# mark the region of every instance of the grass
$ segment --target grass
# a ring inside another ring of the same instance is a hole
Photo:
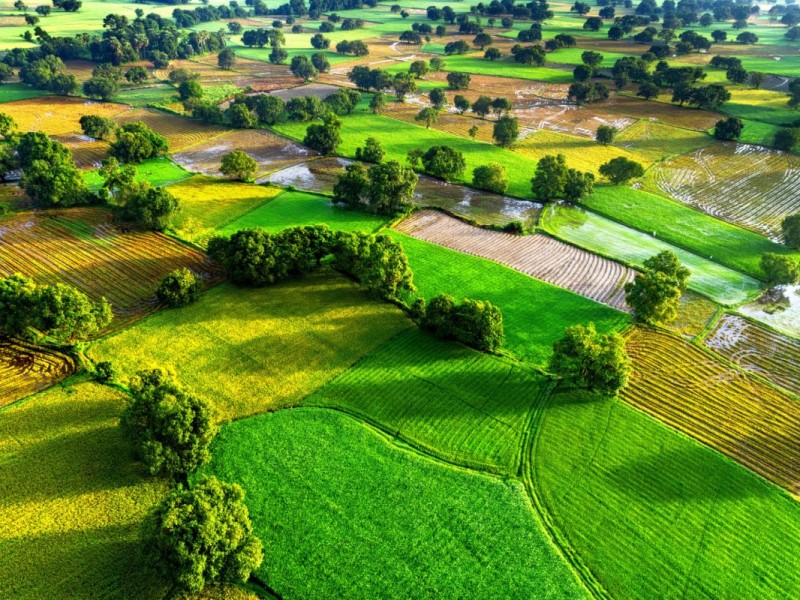
[[[146,87],[139,87],[123,89],[113,98],[117,101],[125,103],[135,107],[140,108],[151,106],[161,106],[176,100],[178,96],[175,88],[170,85],[163,84],[161,85],[153,85]]]
[[[516,474],[520,458],[519,451],[528,413],[549,386],[543,377],[514,362],[480,353],[460,345],[439,340],[415,327],[390,340],[304,401],[304,405],[338,408],[373,422],[454,463],[508,475]]]
[[[493,61],[486,60],[480,55],[452,55],[445,58],[446,70],[453,72],[464,72],[481,75],[489,75],[539,81],[549,83],[573,83],[572,71],[555,69],[547,67],[537,67],[525,65],[515,62],[512,57],[506,56],[499,60]]]
[[[732,96],[731,100],[722,105],[721,109],[724,113],[744,119],[754,120],[775,125],[785,125],[790,124],[800,119],[800,114],[795,110],[790,108],[787,103],[788,99],[787,93],[758,89],[758,90],[734,87],[730,88]]]
[[[209,236],[215,228],[236,218],[280,194],[280,189],[215,178],[202,175],[197,175],[170,186],[166,188],[180,201],[181,209],[176,228],[183,236],[193,240],[201,240]]]
[[[386,153],[384,160],[397,160],[405,164],[408,151],[419,148],[427,149],[432,146],[445,144],[451,146],[464,154],[467,167],[464,173],[457,181],[470,182],[472,169],[490,162],[497,162],[505,166],[509,179],[508,194],[520,197],[531,197],[530,180],[535,170],[535,161],[499,147],[431,129],[427,129],[385,116],[360,111],[342,118],[343,125],[341,132],[342,142],[337,152],[341,156],[353,158],[357,147],[363,146],[365,139],[380,131],[380,142]],[[308,123],[297,123],[289,122],[273,127],[277,132],[290,138],[300,141],[304,138]]]
[[[736,598],[744,595],[768,600],[799,596],[800,576],[794,566],[800,546],[800,506],[791,496],[711,449],[696,442],[619,401],[588,396],[581,391],[558,393],[544,412],[534,448],[533,481],[555,523],[614,598]]]
[[[392,236],[403,244],[420,294],[428,300],[439,294],[449,294],[458,299],[465,297],[490,301],[502,310],[506,338],[505,347],[519,357],[536,365],[543,366],[549,358],[553,342],[562,337],[564,328],[575,323],[595,322],[600,331],[621,329],[628,321],[627,315],[573,293],[540,281],[501,265],[484,259],[464,254],[392,231]]]
[[[304,192],[288,191],[281,193],[277,190],[280,195],[274,199],[257,207],[236,219],[228,222],[220,228],[220,233],[228,235],[241,229],[259,227],[271,232],[275,232],[293,226],[328,224],[333,230],[350,231],[362,231],[373,232],[386,222],[385,218],[358,211],[345,210],[333,205],[329,197]],[[276,188],[263,188],[268,189],[276,190]]]
[[[138,370],[158,366],[172,368],[182,381],[197,393],[215,402],[220,420],[228,420],[294,404],[340,373],[358,359],[390,337],[409,326],[409,322],[395,306],[369,300],[355,285],[330,271],[324,270],[306,278],[257,289],[221,285],[207,292],[192,306],[161,312],[124,331],[95,343],[87,352],[95,361],[112,360],[124,377]]]
[[[768,251],[783,254],[796,254],[787,248],[755,233],[714,218],[684,205],[646,192],[623,186],[599,186],[594,188],[594,193],[581,201],[583,205],[612,219],[688,250],[694,253],[762,280],[764,275],[759,265],[760,257]]]
[[[148,181],[154,186],[158,187],[184,180],[191,177],[191,173],[187,171],[167,158],[163,157],[149,159],[135,165],[136,171],[135,179],[138,181]],[[84,178],[90,189],[96,190],[102,187],[104,181],[97,170],[84,171]]]
[[[744,128],[738,141],[742,143],[753,144],[768,146],[772,146],[774,140],[775,134],[779,131],[780,127],[772,124],[749,120],[743,120],[744,124]]]
[[[669,125],[658,121],[639,119],[636,123],[624,129],[615,139],[615,145],[639,156],[641,161],[645,166],[661,160],[667,157],[694,151],[713,142],[713,138],[706,133]]]
[[[542,227],[560,238],[592,251],[639,266],[648,258],[664,250],[669,250],[675,253],[683,264],[691,270],[692,274],[688,282],[689,288],[724,305],[733,305],[741,303],[754,296],[759,290],[759,284],[757,280],[680,248],[651,235],[630,228],[590,212],[585,212],[570,207],[553,205],[542,213]]]
[[[0,103],[9,102],[42,96],[48,94],[48,91],[32,88],[22,83],[6,83],[1,85],[0,86]]]
[[[210,471],[224,479],[242,484],[256,533],[264,541],[265,561],[256,574],[283,597],[474,597],[507,596],[565,600],[587,597],[534,518],[521,484],[451,467],[410,451],[349,416],[327,410],[303,408],[268,414],[226,425],[216,440]]]
[[[0,576],[4,596],[32,600],[47,597],[92,597],[100,594],[112,597],[163,598],[166,592],[144,569],[140,553],[140,522],[146,512],[167,490],[161,481],[143,477],[143,469],[131,460],[130,451],[117,426],[124,399],[118,391],[92,383],[80,383],[68,386],[58,386],[0,412],[0,484],[3,488],[0,516]]]
[[[592,139],[560,133],[545,129],[540,129],[516,142],[513,147],[515,152],[524,156],[536,162],[546,155],[564,154],[570,168],[575,168],[582,171],[594,173],[599,178],[598,170],[601,165],[617,157],[624,157],[634,161],[642,162],[642,158],[626,149],[610,145],[600,145]],[[534,176],[532,171],[529,176]]]

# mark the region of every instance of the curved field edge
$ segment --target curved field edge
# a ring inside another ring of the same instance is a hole
[[[416,598],[436,596],[492,595],[501,590],[539,598],[588,598],[587,594],[536,521],[520,482],[470,471],[441,462],[404,447],[361,421],[337,411],[317,408],[291,408],[226,424],[215,443],[212,462],[207,471],[243,485],[255,528],[265,544],[266,561],[257,575],[281,594],[308,597],[361,597]]]
[[[560,390],[548,400],[531,440],[530,478],[553,522],[612,597],[682,597],[687,598],[738,597],[744,588],[761,599],[793,597],[800,593],[800,576],[793,567],[800,544],[800,507],[789,495],[719,453],[675,431],[618,400],[594,397],[580,390]]]

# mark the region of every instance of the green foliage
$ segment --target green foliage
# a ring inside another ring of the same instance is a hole
[[[95,380],[101,383],[107,383],[115,377],[116,373],[112,363],[109,361],[101,361],[95,365],[94,372],[95,370],[94,376]]]
[[[729,141],[734,140],[739,138],[744,128],[744,125],[741,119],[734,117],[731,117],[717,121],[714,130],[714,135],[716,139]]]
[[[773,144],[777,149],[785,151],[794,151],[800,144],[800,128],[796,128],[782,127],[777,130],[773,139]]]
[[[361,93],[356,90],[345,88],[341,88],[334,93],[328,96],[324,99],[324,103],[329,106],[336,114],[343,115],[348,115],[352,113],[361,99]]]
[[[599,125],[596,131],[595,140],[599,143],[605,145],[611,144],[614,140],[619,130],[615,127],[607,125]]]
[[[566,167],[566,157],[561,154],[557,155],[547,155],[538,161],[535,174],[531,181],[534,197],[545,202],[557,199],[564,199],[572,201],[576,201],[585,196],[591,194],[593,188],[594,176],[590,173],[585,173]]]
[[[190,489],[176,488],[149,516],[144,527],[145,545],[155,568],[181,591],[200,593],[207,585],[224,583],[241,584],[247,581],[251,572],[259,567],[263,559],[262,543],[253,533],[248,510],[244,502],[244,493],[238,485],[224,483],[213,477],[202,477]]]
[[[235,66],[237,58],[235,52],[229,48],[225,48],[218,54],[218,58],[217,62],[219,67],[225,70],[230,70]]]
[[[192,271],[184,267],[173,271],[164,277],[156,291],[156,295],[159,301],[171,307],[176,307],[185,306],[192,303],[197,300],[203,283],[196,277]]]
[[[382,162],[385,152],[382,148],[379,141],[373,137],[368,137],[363,148],[360,147],[356,149],[355,157],[357,161],[373,163],[377,164]]]
[[[369,107],[371,112],[374,114],[379,114],[383,112],[386,107],[386,98],[385,94],[381,91],[376,91],[373,95],[370,101]]]
[[[117,139],[110,145],[110,154],[122,162],[131,163],[136,163],[165,154],[169,149],[168,140],[152,130],[142,122],[131,122],[122,125],[117,134]]]
[[[553,344],[553,353],[548,367],[552,372],[578,386],[606,395],[616,395],[627,385],[630,368],[630,362],[626,353],[624,339],[617,332],[605,334],[598,333],[593,322],[586,326],[580,325],[569,326],[564,332],[564,337]]]
[[[32,280],[19,274],[15,274],[5,278],[0,278],[0,334],[11,336],[21,336],[27,327],[31,324],[33,311],[35,310],[35,303],[37,286]]]
[[[213,409],[207,401],[195,396],[181,387],[175,379],[162,369],[138,371],[129,382],[131,398],[121,416],[120,425],[125,435],[132,443],[136,457],[143,461],[151,474],[165,476],[185,482],[188,474],[207,463],[211,455],[209,447],[218,430],[213,423]]]
[[[466,163],[463,154],[457,150],[449,146],[443,145],[439,145],[431,147],[421,155],[421,160],[424,170],[429,174],[442,179],[447,180],[460,176],[466,170]]]
[[[235,150],[227,154],[222,158],[220,171],[225,175],[244,182],[251,181],[258,168],[258,164],[251,156],[244,152],[239,150]]]
[[[80,117],[79,122],[84,135],[95,139],[102,140],[106,139],[115,131],[116,127],[112,120],[96,115],[84,115]]]
[[[415,117],[416,122],[425,122],[426,128],[430,128],[430,126],[438,121],[439,112],[436,108],[432,107],[424,107]]]
[[[123,218],[137,223],[147,229],[162,231],[170,226],[173,216],[179,211],[180,207],[178,200],[164,187],[154,187],[147,181],[135,181],[123,186],[118,196],[118,202],[121,208],[121,213]]]
[[[340,129],[341,131],[341,121],[334,115],[328,115],[323,118],[323,124],[313,124],[308,127],[303,143],[323,155],[329,155],[334,153],[341,142]]]
[[[21,136],[17,148],[19,164],[23,172],[21,186],[31,199],[46,205],[67,207],[88,202],[90,198],[84,181],[68,149],[63,144],[49,139],[44,133],[26,133]]]
[[[448,83],[449,89],[456,90],[463,90],[468,89],[471,81],[471,77],[468,73],[454,72],[448,72],[446,79]]]
[[[776,286],[796,284],[800,280],[800,267],[797,260],[793,257],[774,253],[766,253],[761,258],[760,265],[766,276],[766,280],[767,286],[771,288]]]
[[[644,169],[641,164],[625,157],[620,156],[612,159],[599,167],[599,173],[605,177],[613,184],[617,185],[627,183],[632,179],[644,176]]]
[[[292,58],[290,65],[290,71],[297,77],[301,77],[305,83],[316,78],[319,73],[316,67],[312,63],[310,59],[304,55],[297,55]]]
[[[509,147],[519,138],[519,120],[515,117],[505,115],[496,121],[493,128],[493,138],[498,145],[502,147]]]
[[[140,84],[147,80],[149,75],[146,67],[140,66],[135,66],[128,69],[125,74],[125,79],[129,82],[133,84]]]
[[[486,301],[464,299],[461,304],[456,305],[453,297],[448,295],[440,295],[433,298],[425,308],[420,324],[439,338],[455,340],[478,350],[486,352],[494,352],[501,346],[504,338],[502,313],[499,308]]]
[[[504,194],[508,186],[508,181],[504,167],[498,163],[490,163],[474,168],[473,173],[472,186],[476,188],[485,190],[499,194]]]
[[[784,218],[781,224],[782,231],[784,239],[784,243],[789,247],[795,249],[800,248],[800,214],[796,214],[794,215],[790,215]]]
[[[233,103],[225,112],[225,117],[233,128],[247,129],[255,126],[257,122],[250,109],[245,104],[239,103]]]
[[[346,166],[345,170],[338,176],[333,188],[333,202],[336,204],[341,204],[348,208],[362,208],[368,201],[367,193],[369,186],[369,178],[367,168],[360,162],[355,162]]]
[[[83,83],[83,91],[87,96],[107,101],[117,94],[119,90],[118,80],[109,77],[94,76]]]
[[[410,209],[418,180],[417,176],[412,169],[395,161],[389,161],[371,167],[369,171],[370,184],[367,193],[370,205],[376,214],[388,215],[397,214]]]
[[[193,99],[202,99],[204,92],[202,86],[196,79],[190,79],[181,82],[178,87],[178,93],[181,100],[185,101]]]
[[[407,257],[401,244],[387,235],[376,235],[357,232],[336,232],[331,249],[334,255],[334,267],[357,280],[374,296],[388,300],[395,300],[405,293],[413,293],[416,289],[413,283],[413,275],[409,266]]]
[[[673,252],[665,250],[649,258],[642,263],[646,270],[660,272],[675,281],[682,292],[686,290],[688,280],[691,274],[690,270],[682,265],[677,257]]]

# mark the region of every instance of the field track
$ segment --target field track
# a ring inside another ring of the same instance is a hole
[[[775,384],[800,395],[800,343],[752,323],[740,316],[725,314],[720,320],[715,329],[704,341],[706,346],[744,369],[758,374]]]
[[[43,284],[67,283],[74,285],[96,299],[104,297],[110,301],[116,317],[126,320],[140,316],[156,308],[155,290],[162,278],[169,272],[180,267],[189,268],[210,284],[219,280],[219,272],[204,254],[159,233],[138,231],[124,231],[114,224],[109,212],[96,208],[74,208],[66,210],[54,210],[19,213],[0,222],[0,275],[23,274]]]
[[[68,355],[22,342],[0,337],[0,408],[63,380],[75,371],[77,367],[75,360]]]
[[[634,271],[620,264],[540,234],[519,236],[478,228],[442,213],[434,211],[419,211],[399,224],[396,229],[406,234],[459,251],[495,261],[536,278],[569,290],[620,310],[629,310],[625,302],[624,284],[633,279]]]
[[[627,347],[633,362],[631,382],[622,395],[625,401],[677,429],[712,447],[796,495],[800,494],[800,402],[727,366],[696,347],[668,334],[650,330],[636,329],[629,338]]]

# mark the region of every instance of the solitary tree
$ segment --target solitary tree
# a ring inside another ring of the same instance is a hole
[[[112,134],[115,129],[115,125],[112,120],[96,115],[84,115],[80,117],[79,123],[84,134],[89,137],[100,140],[106,139]]]
[[[766,253],[761,257],[760,266],[766,277],[767,286],[770,288],[783,285],[791,285],[797,283],[800,278],[800,268],[796,259],[790,256],[773,253]]]
[[[134,182],[126,185],[121,189],[117,199],[121,209],[121,213],[123,218],[137,223],[147,229],[162,231],[169,227],[173,217],[180,209],[180,204],[176,197],[164,187],[155,187],[148,181]]]
[[[784,242],[789,248],[800,249],[800,214],[794,214],[784,218],[781,224]]]
[[[244,152],[239,150],[235,150],[227,154],[222,158],[220,171],[225,175],[241,181],[251,181],[258,167],[257,162],[250,156]]]
[[[519,120],[515,117],[505,115],[495,122],[493,130],[493,138],[498,145],[502,147],[509,147],[519,138]]]
[[[248,510],[244,502],[244,493],[238,485],[224,483],[213,477],[203,477],[190,489],[176,488],[151,513],[145,521],[144,528],[145,547],[155,568],[179,590],[195,594],[201,592],[205,586],[212,584],[241,584],[246,582],[250,575],[263,561],[262,543],[253,533]]]
[[[741,119],[734,117],[730,117],[728,118],[717,121],[714,131],[714,136],[720,140],[735,140],[739,138],[744,128],[744,125]]]
[[[120,426],[132,444],[137,457],[143,461],[151,474],[167,476],[185,483],[188,474],[204,464],[210,459],[209,447],[218,429],[213,423],[213,414],[211,406],[208,402],[188,392],[171,376],[162,369],[138,371],[132,378],[129,385],[131,398],[121,416]]]
[[[234,51],[229,48],[224,48],[218,55],[218,66],[225,70],[230,70],[235,66],[236,62],[236,55]]]
[[[421,161],[426,172],[434,176],[447,180],[458,176],[463,173],[466,168],[466,163],[463,154],[457,150],[447,145],[439,145],[430,147],[421,157]]]
[[[689,270],[682,266],[676,256],[668,251],[664,251],[644,262],[644,270],[636,275],[633,282],[625,284],[626,300],[628,305],[632,308],[637,319],[652,324],[656,323],[667,324],[674,320],[677,316],[681,296],[686,287],[688,278],[690,274]]]
[[[508,185],[508,180],[506,174],[505,167],[498,163],[488,163],[490,164],[480,166],[474,169],[472,183],[473,187],[501,194],[505,193]]]
[[[431,107],[425,107],[415,116],[415,120],[419,122],[423,122],[426,124],[426,128],[430,128],[430,126],[438,121],[439,112],[435,108]]]
[[[322,124],[313,124],[308,127],[306,133],[303,143],[315,150],[324,155],[329,155],[334,153],[341,142],[341,137],[340,133],[342,122],[336,115],[332,114],[324,116]]]
[[[309,58],[303,55],[297,55],[292,58],[290,65],[290,71],[296,76],[301,78],[306,82],[315,79],[318,75],[318,71],[314,66]]]
[[[618,131],[615,127],[607,125],[600,125],[596,131],[595,140],[599,143],[603,145],[608,145],[612,143]]]
[[[626,183],[632,179],[644,176],[644,169],[640,163],[631,160],[625,157],[617,157],[599,166],[599,173],[605,177],[612,183],[616,185]]]
[[[355,157],[357,161],[361,161],[378,164],[382,162],[385,152],[376,138],[368,137],[365,141],[365,145],[356,149]]]
[[[186,268],[180,268],[171,272],[163,279],[158,288],[156,293],[158,300],[170,307],[176,307],[185,306],[194,302],[197,298],[201,289],[201,281],[195,276],[193,272]]]
[[[550,360],[550,371],[578,386],[587,388],[605,395],[616,395],[627,384],[630,367],[623,339],[618,333],[601,334],[597,332],[594,323],[586,325],[575,325],[567,328],[564,333],[564,337],[556,342],[553,347],[554,352]]]

